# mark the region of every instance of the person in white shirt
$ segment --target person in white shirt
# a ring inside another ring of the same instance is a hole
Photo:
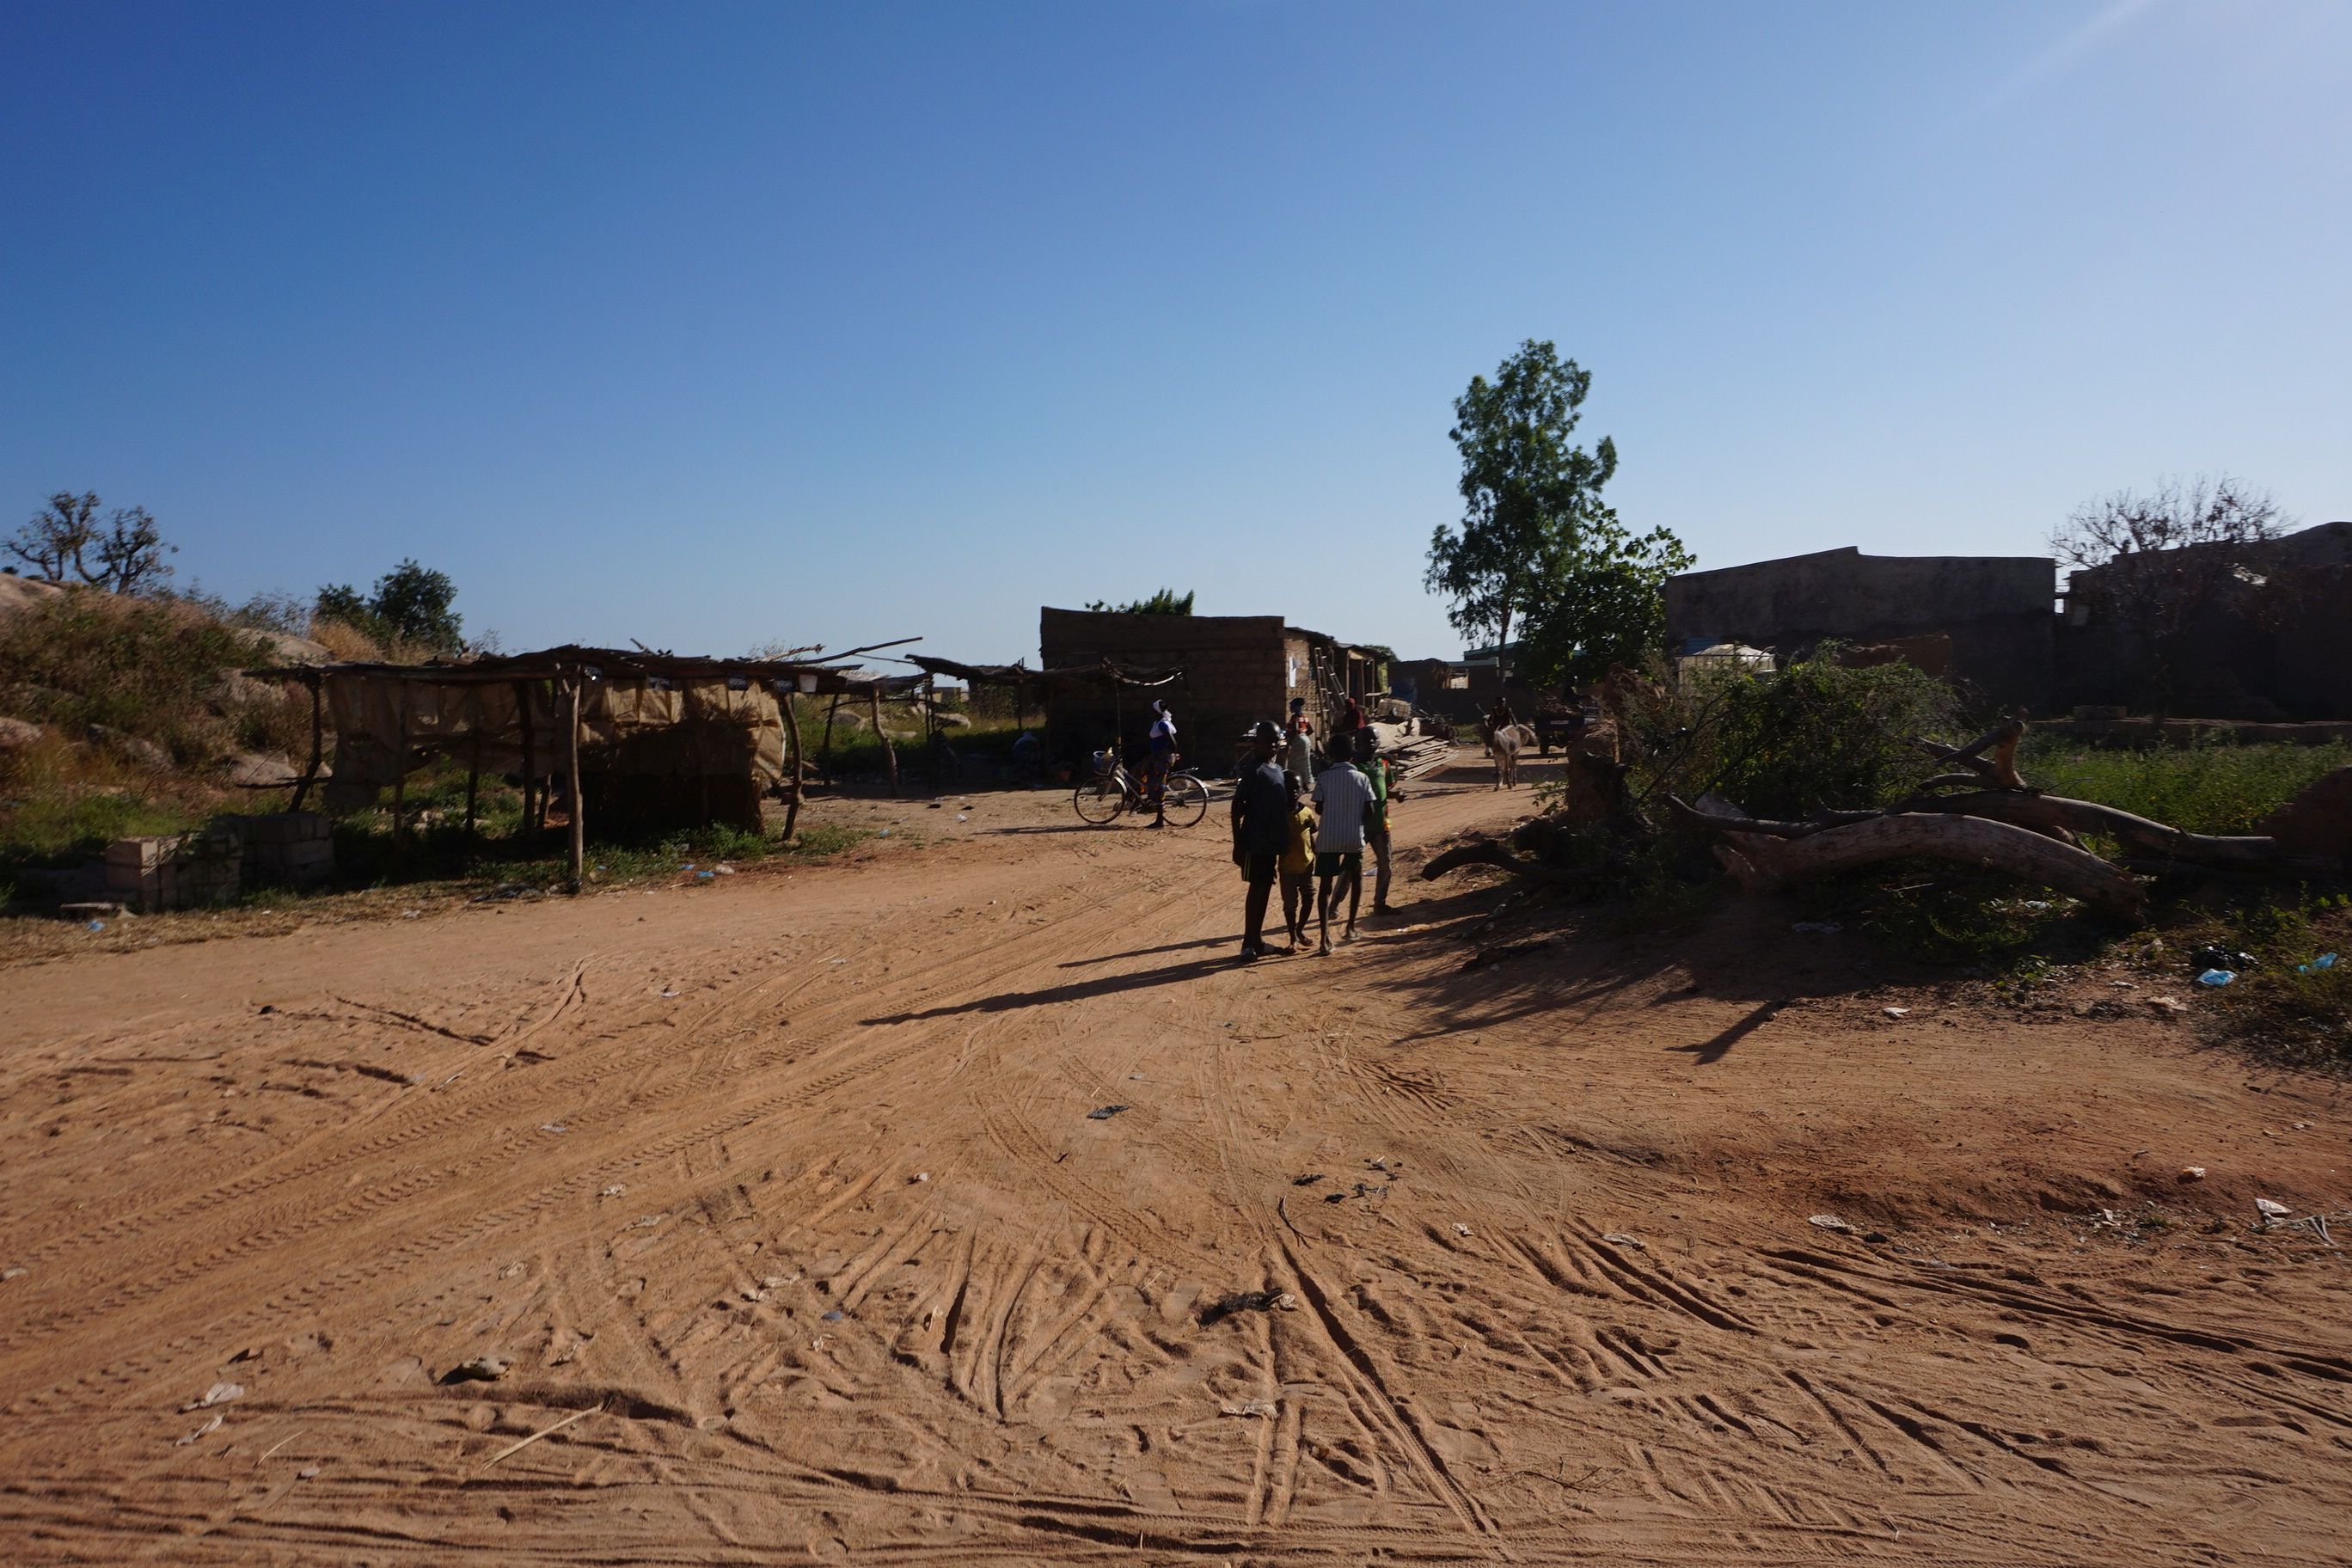
[[[1297,792],[1303,795],[1312,790],[1313,779],[1311,734],[1314,727],[1306,715],[1306,699],[1295,698],[1290,700],[1286,729],[1285,768]]]
[[[1331,910],[1343,886],[1349,900],[1343,942],[1354,942],[1361,889],[1361,870],[1366,825],[1374,799],[1371,784],[1339,749],[1316,781],[1313,799],[1319,816],[1315,843],[1318,885],[1319,954],[1329,954],[1332,947],[1328,928]]]

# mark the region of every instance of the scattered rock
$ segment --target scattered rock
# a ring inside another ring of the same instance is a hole
[[[1629,1247],[1637,1250],[1646,1250],[1644,1243],[1633,1237],[1621,1233],[1606,1233],[1601,1239],[1613,1245]]]
[[[509,1363],[506,1358],[494,1355],[483,1355],[466,1362],[444,1373],[438,1380],[442,1385],[450,1385],[468,1382],[495,1382],[503,1378]]]
[[[2206,1168],[2199,1165],[2191,1165],[2181,1168],[2177,1178],[2183,1183],[2191,1183],[2202,1180],[2206,1174]]]
[[[1271,1310],[1283,1299],[1282,1293],[1261,1290],[1231,1293],[1204,1307],[1199,1314],[1199,1321],[1202,1327],[1210,1326],[1239,1312],[1255,1310],[1261,1311]]]
[[[32,745],[47,733],[45,727],[37,723],[11,717],[0,716],[0,752],[13,751]]]
[[[1855,1228],[1838,1216],[1825,1214],[1817,1214],[1810,1216],[1810,1223],[1815,1226],[1830,1231],[1851,1234]]]

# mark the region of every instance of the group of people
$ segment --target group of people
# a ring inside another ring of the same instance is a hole
[[[1265,956],[1265,921],[1275,884],[1281,884],[1288,952],[1304,949],[1310,916],[1318,921],[1318,952],[1331,952],[1330,921],[1343,896],[1347,903],[1341,942],[1356,941],[1365,853],[1369,850],[1375,860],[1374,914],[1390,913],[1390,804],[1396,797],[1394,768],[1378,751],[1377,736],[1352,699],[1336,731],[1326,740],[1320,770],[1304,699],[1294,699],[1285,725],[1261,720],[1245,737],[1251,749],[1234,792],[1233,806],[1234,859],[1246,883],[1242,960],[1248,962]]]

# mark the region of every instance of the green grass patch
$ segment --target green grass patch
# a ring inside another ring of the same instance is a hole
[[[2020,770],[2031,784],[2047,793],[2112,805],[2191,832],[2223,835],[2252,834],[2261,819],[2323,774],[2352,763],[2352,746],[2337,743],[2310,747],[2275,742],[2239,745],[2223,741],[2205,742],[2185,748],[2160,747],[2132,749],[2099,747],[2030,731],[2019,756]]]

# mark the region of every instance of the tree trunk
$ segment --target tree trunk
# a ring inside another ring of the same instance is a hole
[[[2121,914],[2137,916],[2145,902],[2144,889],[2133,878],[2097,858],[2023,827],[1983,817],[1928,813],[1904,813],[1828,827],[1801,837],[1779,838],[1726,829],[1718,857],[1748,891],[1761,892],[1862,866],[1914,857],[1999,870]]]

